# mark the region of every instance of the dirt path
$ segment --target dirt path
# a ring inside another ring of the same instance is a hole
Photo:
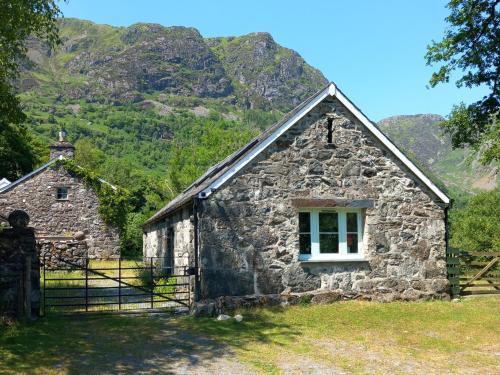
[[[173,375],[196,374],[204,375],[213,374],[230,374],[245,375],[267,373],[240,361],[231,348],[212,339],[168,325],[168,329],[162,328],[153,335],[149,334],[147,340],[137,339],[138,344],[133,350],[115,351],[108,351],[106,347],[100,347],[96,350],[80,353],[70,364],[66,363],[54,366],[55,371],[72,374],[118,374],[122,375],[135,374],[149,375],[154,374],[169,374]],[[284,374],[299,375],[305,374],[316,375],[342,375],[350,373],[307,356],[291,354],[279,356],[275,369]],[[151,319],[168,322],[172,317],[159,315],[150,317]],[[116,341],[117,346],[130,348],[130,337],[126,345]],[[87,340],[92,341],[98,338],[89,333]]]
[[[170,332],[162,332],[166,339],[159,347],[156,339],[153,345],[145,346],[141,348],[142,355],[126,354],[118,359],[115,367],[112,371],[99,372],[103,374],[140,374],[144,375],[157,374],[170,374],[174,375],[195,374],[239,374],[243,375],[256,374],[254,370],[236,360],[234,354],[228,348],[218,344],[207,338],[186,333],[177,334],[175,339],[171,337]]]

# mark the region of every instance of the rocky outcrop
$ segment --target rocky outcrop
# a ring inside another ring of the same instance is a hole
[[[90,78],[95,85],[94,90],[100,90],[111,93],[113,100],[122,102],[133,101],[137,92],[160,91],[176,95],[207,97],[218,97],[231,95],[232,89],[231,82],[225,75],[223,67],[205,43],[198,31],[192,28],[178,27],[165,28],[158,25],[139,24],[128,27],[121,38],[126,44],[117,51],[111,51],[105,56],[96,51],[83,50],[65,65],[72,74],[84,74]]]
[[[280,47],[268,33],[255,33],[236,38],[220,38],[204,39],[196,29],[184,27],[166,27],[156,24],[139,23],[126,28],[120,28],[74,19],[62,19],[60,23],[62,45],[54,51],[48,51],[45,46],[32,39],[28,43],[30,61],[25,64],[19,87],[23,90],[35,90],[46,82],[37,82],[38,76],[30,73],[37,71],[50,76],[57,70],[57,78],[62,74],[71,78],[69,83],[58,87],[61,96],[73,99],[85,99],[89,102],[103,102],[117,105],[143,101],[145,93],[160,92],[171,95],[210,98],[222,98],[231,103],[253,108],[290,108],[325,84],[326,80],[319,71],[309,66],[296,52]]]
[[[238,90],[237,95],[242,105],[250,108],[269,107],[287,108],[296,106],[311,94],[311,86],[317,89],[328,83],[321,72],[309,66],[297,52],[283,47],[277,44],[269,33],[252,33],[241,37],[213,38],[207,40],[209,45],[219,58],[232,81],[237,83]]]
[[[417,115],[395,116],[378,121],[379,128],[413,159],[417,162],[420,167],[426,169],[436,176],[439,176],[440,180],[432,176],[436,183],[444,185],[449,188],[457,188],[461,190],[471,192],[476,188],[488,190],[494,189],[497,183],[498,168],[493,165],[485,166],[476,161],[469,164],[464,161],[471,156],[469,150],[461,148],[453,149],[449,135],[445,134],[439,125],[445,120],[442,116],[432,114],[421,114]]]

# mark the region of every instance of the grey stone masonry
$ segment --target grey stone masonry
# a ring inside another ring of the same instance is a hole
[[[343,293],[361,295],[374,299],[389,301],[395,299],[446,298],[448,291],[446,272],[445,206],[426,186],[335,98],[330,97],[318,105],[207,199],[202,201],[199,223],[201,272],[201,298],[213,298],[226,295],[276,294],[288,291],[294,293],[315,290],[339,290]],[[345,204],[358,204],[364,216],[363,261],[310,262],[299,262],[298,211],[297,202],[320,199]],[[333,124],[333,143],[327,143],[327,128],[328,118]]]
[[[192,267],[194,264],[194,234],[192,222],[192,210],[188,207],[184,207],[171,215],[168,219],[157,222],[149,226],[143,237],[144,253],[144,257],[158,257],[171,258],[174,267],[181,269],[185,267]],[[168,254],[169,241],[172,241],[171,248],[174,249],[173,253]],[[170,229],[170,239],[168,235]]]
[[[85,267],[86,260],[89,254],[87,244],[85,240],[77,240],[69,238],[67,239],[60,239],[56,241],[47,239],[38,239],[37,244],[40,260],[48,270],[53,269],[77,269],[81,267]]]
[[[35,317],[39,314],[40,302],[40,271],[39,258],[36,249],[34,232],[32,228],[27,228],[29,217],[23,213],[28,220],[23,224],[5,228],[0,228],[0,325],[3,319],[27,317],[31,318]]]
[[[96,193],[79,178],[68,172],[63,166],[54,163],[45,169],[0,194],[0,214],[5,215],[14,210],[24,210],[31,216],[31,225],[35,228],[37,237],[52,236],[72,237],[79,232],[83,232],[88,250],[89,257],[96,257],[103,258],[119,256],[120,252],[118,230],[105,224],[99,214],[99,201]],[[57,195],[58,188],[67,188],[67,198],[59,199]]]

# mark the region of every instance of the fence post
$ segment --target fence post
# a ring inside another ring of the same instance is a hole
[[[119,287],[118,285],[119,290],[119,294],[118,296],[119,300],[118,302],[119,306],[119,310],[121,310],[121,280],[122,276],[121,269],[121,255],[119,258],[119,273],[118,277]]]
[[[452,298],[458,298],[460,293],[460,250],[455,248],[449,248],[446,255],[447,267],[448,278],[450,285],[450,292]]]
[[[153,295],[154,289],[154,283],[153,266],[153,257],[151,257],[150,260],[150,269],[151,287],[151,295],[150,300],[151,308],[155,307],[154,306],[154,299]]]
[[[85,258],[85,311],[88,312],[88,258]]]

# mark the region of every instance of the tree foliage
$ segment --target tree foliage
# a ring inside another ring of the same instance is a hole
[[[469,105],[461,104],[454,107],[447,121],[443,123],[444,131],[450,134],[454,147],[465,147],[470,146],[481,155],[481,163],[487,164],[495,160],[500,160],[498,112],[500,107],[499,100],[500,52],[500,16],[498,8],[500,0],[451,0],[447,5],[451,13],[446,19],[449,25],[442,40],[438,42],[433,41],[427,48],[426,60],[428,65],[440,64],[438,71],[433,73],[429,83],[433,87],[441,83],[448,83],[453,72],[457,71],[464,74],[456,82],[457,87],[487,86],[490,93],[478,101]]]
[[[128,191],[119,187],[114,187],[103,181],[93,172],[76,164],[73,160],[65,159],[58,159],[55,165],[60,165],[73,175],[78,177],[97,194],[99,201],[99,214],[105,223],[116,227],[122,232],[126,222],[126,216],[130,209],[130,195]]]
[[[0,157],[0,176],[14,178],[30,171],[37,160],[37,157],[31,143],[31,138],[25,129],[15,125],[23,122],[25,118],[19,100],[15,95],[15,90],[13,84],[18,77],[19,67],[26,56],[27,50],[25,41],[28,37],[34,36],[45,42],[50,46],[56,45],[59,41],[56,19],[60,15],[60,11],[54,0],[0,0]]]
[[[41,152],[40,148],[42,147],[24,126],[11,124],[7,124],[0,130],[0,177],[5,177],[12,181],[18,179],[24,174],[31,171],[33,167],[39,160]]]
[[[498,214],[500,211],[500,188],[493,191],[480,193],[471,199],[467,207],[462,209],[453,210],[450,217],[451,227],[451,245],[469,252],[480,251],[500,251],[500,220],[498,220]]]
[[[191,127],[189,136],[173,144],[168,170],[168,179],[171,184],[171,189],[174,194],[178,194],[183,190],[211,166],[220,161],[233,152],[245,144],[256,135],[256,132],[251,130],[242,130],[236,131],[237,124],[229,124],[222,121],[211,121],[206,123]]]

